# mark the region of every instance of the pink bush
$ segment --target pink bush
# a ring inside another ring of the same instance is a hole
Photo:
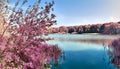
[[[29,6],[25,12],[24,11],[22,8],[22,5],[23,7],[26,2],[27,4],[27,0],[23,0],[23,3],[22,3],[20,8],[18,8],[18,5],[20,5],[20,0],[18,0],[15,4],[15,5],[11,11],[7,6],[1,6],[4,7],[0,9],[1,13],[2,13],[4,21],[2,23],[5,25],[7,25],[4,30],[0,36],[0,68],[3,69],[7,68],[12,69],[16,69],[14,68],[21,69],[43,69],[45,64],[49,64],[52,59],[56,62],[61,55],[61,49],[56,45],[48,45],[43,37],[43,35],[48,34],[48,32],[47,28],[53,25],[56,23],[55,16],[53,13],[52,15],[50,11],[53,10],[54,1],[51,2],[46,4],[45,8],[40,8],[40,1],[42,0],[37,0],[36,4],[32,5],[34,6]],[[9,36],[4,36],[6,31],[9,32]],[[7,13],[6,12],[6,11],[10,12],[9,14]],[[7,14],[8,16],[3,16]],[[6,14],[3,14],[4,13]]]

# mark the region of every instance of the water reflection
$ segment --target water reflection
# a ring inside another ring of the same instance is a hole
[[[56,40],[61,41],[65,41],[78,42],[88,43],[99,44],[104,44],[102,43],[107,44],[111,43],[111,41],[120,37],[120,35],[106,35],[92,34],[80,34],[82,35],[75,34],[71,34],[73,35],[69,34],[65,35],[67,34],[50,34],[49,36],[55,39]]]
[[[108,59],[110,59],[110,63],[115,64],[113,65],[117,67],[117,69],[120,69],[120,38],[115,40],[108,46],[108,54],[110,58]]]
[[[80,42],[66,41],[62,41],[52,40],[47,43],[54,44],[59,44],[57,45],[61,47],[59,48],[62,48],[62,50],[67,51],[76,51],[89,50],[104,50],[103,45],[101,44],[96,44],[90,43]]]
[[[60,45],[60,49],[61,47],[64,52],[65,50],[65,58],[66,58],[64,62],[60,63],[59,66],[56,67],[56,69],[91,69],[89,68],[94,69],[115,69],[114,65],[110,64],[109,59],[110,61],[110,55],[109,57],[108,53],[107,49],[108,51],[107,45],[113,40],[118,38],[120,36],[115,36],[99,35],[90,35],[92,34],[88,35],[89,34],[85,35],[69,35],[65,34],[63,35],[55,34],[53,35],[49,35],[49,36],[54,38],[54,40],[51,40],[47,42],[50,44],[58,44],[59,47]]]

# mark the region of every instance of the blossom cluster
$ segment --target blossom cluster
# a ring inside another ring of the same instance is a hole
[[[3,69],[39,69],[43,69],[47,66],[44,65],[50,64],[51,60],[54,60],[55,62],[58,60],[62,53],[61,49],[56,45],[48,45],[43,37],[44,35],[48,34],[48,28],[55,24],[56,23],[55,16],[55,15],[50,12],[54,10],[53,9],[54,1],[50,2],[51,3],[46,3],[46,5],[44,8],[40,6],[41,0],[37,0],[35,4],[34,5],[30,5],[27,9],[28,10],[24,10],[23,11],[22,6],[27,3],[27,0],[23,0],[20,7],[17,6],[20,5],[21,0],[18,0],[15,4],[13,8],[11,9],[9,9],[9,6],[3,6],[0,9],[2,15],[1,15],[3,19],[1,23],[5,28],[0,35],[0,68]],[[7,35],[9,36],[5,36],[6,32],[10,33]],[[5,2],[9,3],[9,1],[7,1]],[[7,16],[4,15],[8,14],[7,15]]]

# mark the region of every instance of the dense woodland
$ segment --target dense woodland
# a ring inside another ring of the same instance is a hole
[[[98,24],[94,24],[90,25],[89,23],[89,25],[85,25],[73,26],[66,26],[56,27],[49,29],[49,32],[52,33],[60,33],[64,34],[68,33],[72,34],[76,34],[89,33],[95,33],[108,34],[120,34],[120,22],[109,22],[111,23]]]

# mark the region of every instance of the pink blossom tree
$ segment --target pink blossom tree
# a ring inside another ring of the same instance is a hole
[[[48,28],[55,24],[56,23],[55,16],[55,15],[50,12],[54,10],[53,9],[54,1],[50,2],[51,3],[46,3],[46,5],[44,8],[40,6],[41,2],[41,0],[36,0],[36,2],[34,5],[30,5],[27,9],[27,10],[22,9],[22,8],[27,2],[27,0],[23,0],[23,1],[24,2],[20,3],[22,1],[18,0],[15,4],[13,8],[11,9],[5,4],[9,3],[9,1],[5,1],[6,3],[1,6],[0,7],[1,14],[2,20],[0,21],[1,23],[4,28],[2,28],[3,30],[0,34],[0,68],[3,69],[39,69],[43,69],[50,66],[49,65],[51,60],[54,60],[55,62],[56,63],[59,58],[60,57],[62,53],[61,54],[61,49],[56,45],[50,45],[45,42],[44,35],[48,34]],[[17,6],[20,5],[20,7]],[[7,33],[7,37],[6,35]]]

